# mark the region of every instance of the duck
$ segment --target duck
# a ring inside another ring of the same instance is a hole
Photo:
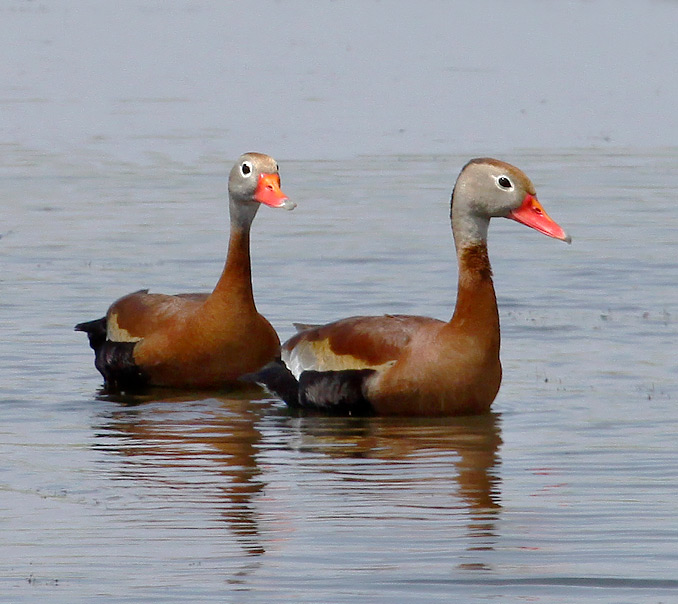
[[[211,293],[160,294],[143,289],[122,297],[113,303],[102,318],[77,324],[74,330],[85,332],[95,355],[95,366],[104,378],[104,390],[111,392],[140,390],[150,386],[186,388],[217,388],[239,384],[238,377],[257,370],[280,355],[280,342],[277,333],[267,319],[257,312],[251,283],[250,228],[260,205],[291,210],[297,206],[281,190],[278,162],[268,155],[257,153],[244,153],[231,168],[228,183],[230,235],[224,270]]]
[[[509,218],[553,238],[570,243],[572,239],[546,212],[538,199],[534,185],[519,168],[494,158],[476,158],[469,161],[460,171],[452,192],[450,216],[458,266],[458,282],[455,308],[449,321],[412,315],[353,316],[322,325],[295,324],[299,332],[282,344],[280,357],[245,379],[262,385],[292,408],[314,412],[345,415],[423,416],[450,416],[482,414],[488,412],[499,391],[502,378],[500,355],[500,321],[487,246],[488,228],[492,218]]]

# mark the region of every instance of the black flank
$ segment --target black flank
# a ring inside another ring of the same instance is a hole
[[[128,391],[141,390],[148,386],[149,380],[144,371],[135,363],[133,353],[136,342],[117,342],[105,341],[103,345],[95,351],[95,365],[104,378],[106,388],[111,391]]]
[[[376,372],[370,369],[319,372],[315,371],[306,371],[301,374],[299,382],[299,407],[318,410],[328,413],[340,415],[372,415],[375,411],[365,395],[363,386],[366,378]]]
[[[106,340],[106,317],[99,319],[75,325],[75,330],[86,332],[91,346],[95,353],[95,366],[103,376],[106,389],[114,392],[136,390],[140,390],[148,386],[149,381],[148,377],[142,369],[135,364],[133,353],[135,342],[113,342]]]
[[[259,384],[267,388],[271,393],[280,398],[291,408],[320,411],[337,415],[372,415],[374,410],[365,396],[363,386],[365,379],[375,371],[370,369],[319,372],[315,371],[303,371],[298,382],[281,359],[277,359],[256,372],[242,376],[240,380]]]

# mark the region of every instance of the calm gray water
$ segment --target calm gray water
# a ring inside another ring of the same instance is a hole
[[[678,600],[677,446],[678,222],[675,199],[678,162],[675,65],[676,2],[516,2],[443,3],[263,2],[254,4],[130,1],[111,4],[8,1],[0,9],[0,195],[2,199],[0,301],[0,602],[90,602],[539,602],[670,603]],[[251,149],[272,153],[280,162],[284,190],[299,204],[293,213],[260,210],[253,231],[254,286],[258,306],[285,338],[293,332],[292,321],[322,321],[360,313],[403,312],[448,318],[454,305],[456,273],[448,216],[449,193],[460,168],[472,155],[495,155],[522,167],[535,183],[544,206],[574,237],[570,247],[509,221],[493,221],[489,245],[502,317],[504,382],[491,416],[450,420],[296,417],[262,391],[211,393],[157,391],[136,399],[104,396],[84,336],[71,331],[75,322],[100,316],[114,298],[143,286],[166,292],[209,290],[221,271],[227,238],[226,174],[237,155]]]

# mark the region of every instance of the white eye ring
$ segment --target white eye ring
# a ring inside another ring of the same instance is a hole
[[[240,166],[240,171],[242,175],[242,176],[247,178],[251,176],[253,172],[253,167],[251,162],[249,161],[244,161]]]
[[[505,175],[500,175],[495,177],[496,184],[500,189],[509,191],[514,189],[514,186],[510,178]]]

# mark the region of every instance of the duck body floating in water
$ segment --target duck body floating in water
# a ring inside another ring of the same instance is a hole
[[[75,330],[86,332],[95,354],[95,365],[102,375],[107,389],[111,391],[135,390],[150,385],[191,388],[215,388],[237,383],[239,377],[260,368],[279,355],[280,341],[273,327],[256,309],[252,290],[250,251],[250,228],[260,204],[292,210],[296,205],[282,193],[277,162],[269,156],[257,153],[243,154],[231,170],[228,183],[230,222],[230,238],[225,267],[212,293],[168,295],[141,290],[122,297],[111,305],[105,317],[76,325]]]
[[[537,198],[534,186],[524,173],[512,165],[491,158],[478,158],[466,163],[457,180],[451,197],[451,218],[459,271],[456,306],[449,322],[418,316],[396,315],[351,317],[324,325],[304,328],[282,345],[281,358],[246,379],[262,384],[292,407],[338,414],[366,414],[420,416],[453,416],[487,412],[498,393],[502,377],[499,316],[487,246],[489,219],[496,217],[510,218],[557,239],[570,243],[570,237],[546,213]]]

